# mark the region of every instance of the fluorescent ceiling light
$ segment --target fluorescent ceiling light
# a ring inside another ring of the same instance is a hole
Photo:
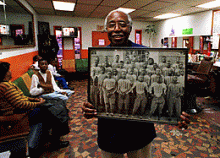
[[[212,8],[219,7],[220,5],[220,0],[215,0],[217,1],[214,1],[206,3],[196,6],[196,7],[205,8]]]
[[[72,11],[73,11],[75,6],[75,3],[66,2],[54,1],[53,2],[53,3],[55,10]]]
[[[161,19],[165,19],[174,17],[179,16],[180,16],[180,14],[168,13],[167,14],[163,14],[155,17],[153,18]]]
[[[0,1],[0,5],[6,5],[4,2]]]
[[[136,10],[137,9],[125,8],[117,8],[119,9],[115,9],[123,12],[124,12],[128,14]]]

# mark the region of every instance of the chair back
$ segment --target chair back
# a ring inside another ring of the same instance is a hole
[[[198,65],[197,73],[201,74],[208,75],[212,69],[213,65],[213,62],[211,61],[202,60],[199,66]]]
[[[15,114],[7,116],[0,116],[0,143],[11,140],[17,139],[28,136],[28,135],[30,131],[29,124],[28,115],[27,113],[23,113],[21,114]]]

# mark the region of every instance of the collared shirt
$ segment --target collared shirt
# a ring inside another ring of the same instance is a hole
[[[41,95],[44,91],[45,90],[41,87],[38,87],[39,83],[40,83],[39,80],[38,76],[35,74],[33,74],[32,79],[32,81],[30,90],[30,94],[33,96]],[[65,90],[60,89],[57,85],[53,76],[51,72],[51,78],[54,91],[59,92],[64,92]],[[42,73],[40,70],[39,72],[43,78],[46,83],[47,74],[46,73]]]

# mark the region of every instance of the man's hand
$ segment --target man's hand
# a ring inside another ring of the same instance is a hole
[[[87,119],[95,117],[97,115],[97,111],[93,105],[87,102],[84,102],[82,108],[82,112],[85,118],[87,118]]]
[[[179,117],[182,119],[179,123],[178,121],[178,128],[183,129],[187,129],[188,127],[189,122],[190,124],[190,115],[185,112],[182,112],[182,115]]]
[[[39,100],[38,101],[37,105],[41,105],[41,104],[45,103],[45,99],[41,98],[35,98]],[[36,101],[37,101],[37,100],[36,99]]]

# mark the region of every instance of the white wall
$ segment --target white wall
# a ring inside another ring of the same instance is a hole
[[[55,26],[68,26],[81,27],[82,29],[82,49],[87,49],[92,46],[92,31],[97,31],[97,25],[104,25],[104,19],[86,18],[71,17],[55,16],[39,16],[38,21],[49,22],[50,28],[50,33],[52,34],[54,33],[53,28]],[[130,38],[133,42],[135,39],[135,29],[137,29],[141,30],[145,28],[149,23],[143,22],[138,22],[134,21],[133,24],[133,28],[130,37]],[[142,41],[143,45],[147,45],[147,34],[143,31],[142,32]]]
[[[37,41],[37,36],[36,32],[37,24],[36,26],[37,22],[37,15],[36,13],[30,5],[24,0],[19,0],[30,12],[31,10],[31,14],[32,12],[34,16],[35,37],[35,41],[36,45],[35,47],[22,48],[10,49],[6,49],[0,50],[0,59],[2,59],[10,57],[19,55],[28,53],[33,52],[38,50]]]
[[[96,31],[97,25],[103,25],[105,19],[82,18],[71,17],[51,16],[38,16],[36,13],[29,5],[25,0],[18,0],[32,12],[34,16],[35,32],[35,36],[36,46],[30,48],[10,49],[0,50],[0,59],[23,54],[36,51],[38,50],[37,39],[37,31],[38,27],[37,25],[38,21],[49,22],[50,26],[50,31],[53,35],[53,26],[73,26],[82,27],[82,49],[86,49],[92,46],[92,31]],[[168,37],[171,31],[172,27],[175,31],[175,36],[182,36],[182,29],[193,28],[193,35],[211,35],[211,29],[212,11],[208,11],[192,15],[175,18],[155,23],[157,34],[153,37],[151,42],[153,47],[161,47],[161,41],[164,37]],[[144,32],[144,28],[151,23],[145,22],[141,22],[133,21],[133,29],[131,33],[130,38],[133,42],[135,39],[135,29],[142,30],[142,44],[148,46],[148,35]]]
[[[160,41],[165,37],[169,37],[172,27],[175,31],[175,36],[180,37],[178,36],[183,36],[182,34],[182,30],[188,28],[193,28],[193,34],[189,36],[207,35],[211,35],[212,16],[212,11],[206,11],[208,12],[203,12],[191,15],[175,18],[162,21],[158,22],[155,23],[157,33],[152,43],[154,44],[153,47],[159,47],[161,46]]]

